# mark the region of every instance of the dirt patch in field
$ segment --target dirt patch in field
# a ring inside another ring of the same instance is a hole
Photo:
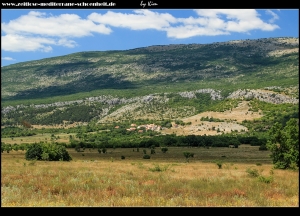
[[[201,113],[194,116],[182,119],[184,122],[188,122],[195,123],[195,120],[199,121],[203,117],[215,118],[223,120],[234,121],[240,123],[245,120],[252,120],[257,119],[262,117],[263,116],[259,113],[262,111],[257,112],[249,111],[247,111],[251,108],[248,101],[243,101],[239,103],[239,105],[235,108],[222,112],[211,112],[213,111],[205,112]]]
[[[227,111],[223,112],[214,112],[210,111],[201,113],[193,116],[182,119],[182,121],[186,123],[190,122],[192,124],[183,126],[177,125],[173,122],[173,127],[169,129],[164,129],[161,133],[170,134],[174,133],[178,135],[205,135],[203,134],[210,135],[215,135],[225,133],[230,133],[233,131],[237,131],[239,132],[244,131],[248,131],[248,128],[245,127],[238,123],[240,123],[245,120],[252,120],[257,119],[262,117],[260,111],[256,112],[248,111],[250,107],[248,101],[241,101],[237,107]],[[217,122],[201,121],[201,117],[205,117],[217,119],[224,120],[224,122]]]

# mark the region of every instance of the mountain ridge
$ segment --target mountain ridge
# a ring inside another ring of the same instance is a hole
[[[61,56],[27,62],[2,67],[2,99],[27,98],[33,98],[37,95],[46,96],[62,95],[108,88],[121,89],[138,88],[142,85],[152,85],[153,83],[174,82],[188,82],[197,80],[218,79],[235,79],[255,73],[260,70],[261,76],[267,76],[275,65],[279,67],[278,60],[282,64],[292,62],[289,66],[294,75],[299,66],[295,64],[295,60],[298,56],[299,50],[299,38],[267,38],[265,39],[232,41],[207,44],[181,44],[152,46],[121,51],[100,51],[82,52]],[[280,70],[280,75],[287,76],[287,72]],[[282,61],[277,59],[282,57]],[[281,69],[285,65],[280,65]]]
[[[122,122],[161,123],[168,126],[181,124],[183,125],[164,129],[164,133],[189,134],[220,134],[226,132],[248,133],[250,136],[258,131],[265,132],[276,121],[285,123],[289,118],[298,116],[299,96],[299,38],[280,37],[282,38],[267,38],[252,40],[239,40],[206,44],[186,44],[158,45],[121,51],[102,51],[80,52],[67,55],[32,61],[2,67],[1,92],[1,127],[7,127],[19,125],[23,121],[38,128],[43,127],[64,127],[95,124],[121,124]]]

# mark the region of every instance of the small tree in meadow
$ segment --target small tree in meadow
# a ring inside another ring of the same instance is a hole
[[[42,160],[43,150],[42,145],[39,143],[33,143],[35,144],[30,145],[25,153],[25,159],[28,160]]]
[[[168,151],[168,148],[166,147],[162,147],[161,150],[164,154],[165,153]]]
[[[189,162],[189,158],[194,157],[194,153],[187,152],[183,152],[183,153],[185,157],[187,162]]]
[[[104,148],[102,148],[102,152],[105,153],[107,152],[107,150],[104,146]]]
[[[144,154],[143,157],[143,159],[150,159],[150,155],[146,154]]]

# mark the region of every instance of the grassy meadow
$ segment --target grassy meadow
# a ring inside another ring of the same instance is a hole
[[[59,161],[25,161],[25,151],[17,151],[5,152],[1,153],[1,207],[8,207],[118,207],[244,207],[299,207],[299,171],[273,169],[272,163],[269,157],[270,151],[259,151],[257,146],[242,145],[238,148],[168,148],[168,152],[162,153],[158,147],[155,154],[150,154],[150,149],[139,149],[126,148],[107,149],[107,153],[98,153],[97,149],[86,149],[82,152],[77,152],[73,149],[68,149],[73,160],[69,162]],[[183,156],[183,152],[189,152],[194,153],[194,157],[187,159]],[[150,155],[151,159],[143,159],[144,150]]]
[[[5,142],[4,143],[13,145],[13,144],[32,143],[37,143],[42,142],[40,141],[46,142],[51,140],[51,134],[49,133],[44,133],[42,134],[41,133],[31,136],[24,136],[9,138],[1,138],[1,142]],[[76,136],[76,133],[68,133],[70,134],[63,133],[59,133],[55,135],[59,137],[59,138],[54,141],[59,142],[69,143],[69,135]]]

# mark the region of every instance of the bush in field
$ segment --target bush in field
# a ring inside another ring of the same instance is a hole
[[[262,144],[259,148],[260,151],[263,151],[268,150],[266,145],[264,144]]]
[[[71,156],[70,156],[65,147],[65,146],[52,143],[51,144],[47,143],[46,144],[42,143],[36,143],[29,146],[25,154],[25,159],[28,160],[36,160],[55,161],[68,161],[72,160]]]
[[[159,172],[166,171],[168,168],[168,166],[162,167],[158,166],[160,165],[155,165],[155,167],[151,168],[149,168],[150,171],[155,172]]]
[[[8,153],[15,148],[10,144],[6,144],[1,142],[1,153],[3,153],[5,151]]]
[[[187,152],[183,152],[183,153],[185,157],[187,162],[189,162],[189,158],[192,157],[194,157],[194,153]]]
[[[168,148],[166,147],[162,147],[161,150],[164,154],[165,153],[168,151]]]
[[[150,155],[144,154],[143,157],[143,159],[150,159]]]
[[[257,169],[253,169],[249,168],[245,171],[250,175],[248,176],[255,177],[261,182],[268,183],[270,183],[274,181],[273,170],[270,171],[270,176],[265,176],[261,175]]]
[[[256,177],[260,176],[260,174],[258,170],[256,169],[247,168],[246,172],[252,177]]]
[[[220,161],[216,161],[216,165],[217,165],[219,169],[223,169],[222,168],[223,163]]]
[[[103,148],[102,149],[102,153],[105,153],[103,154],[107,153],[107,149],[105,147]]]
[[[77,152],[81,152],[81,148],[79,144],[75,146],[76,153]]]
[[[28,160],[42,160],[42,156],[43,152],[42,144],[38,143],[33,143],[35,144],[30,145],[25,153],[25,159]]]

